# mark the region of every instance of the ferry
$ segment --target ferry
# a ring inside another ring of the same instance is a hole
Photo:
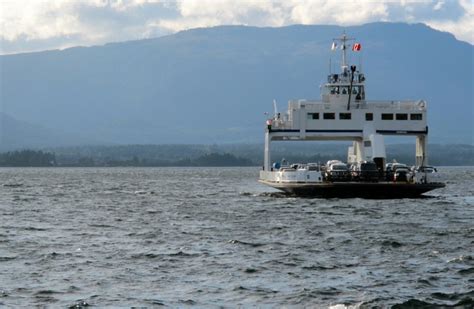
[[[263,170],[260,171],[259,182],[293,195],[321,197],[403,198],[420,197],[424,193],[445,186],[436,175],[436,168],[428,166],[427,146],[428,136],[427,113],[427,103],[423,100],[401,101],[372,101],[366,100],[365,76],[359,67],[347,64],[347,51],[357,52],[361,51],[361,44],[343,34],[340,38],[334,38],[331,49],[341,51],[342,57],[340,74],[328,74],[327,82],[321,87],[321,100],[289,100],[288,109],[284,114],[275,112],[273,116],[266,120]],[[352,141],[352,146],[348,147],[347,162],[332,160],[324,164],[319,163],[291,164],[285,160],[272,163],[271,146],[272,141]],[[400,163],[387,162],[384,136],[411,136],[416,138],[415,157],[415,164],[412,168]]]

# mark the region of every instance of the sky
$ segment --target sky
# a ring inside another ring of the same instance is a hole
[[[295,24],[324,24],[348,26],[380,21],[416,23],[424,23],[435,29],[452,33],[457,39],[474,44],[474,0],[283,0],[275,1],[253,0],[181,0],[177,1],[161,0],[0,0],[0,54],[6,54],[66,48],[76,46],[100,45],[111,42],[117,42],[157,37],[188,29],[221,25],[242,25],[266,27],[278,27]]]

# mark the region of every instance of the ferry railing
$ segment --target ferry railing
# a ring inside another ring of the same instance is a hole
[[[421,111],[426,109],[426,102],[422,100],[416,101],[380,101],[376,100],[378,101],[366,101],[366,105],[368,109],[368,107],[373,107],[381,109],[385,109],[406,110]]]
[[[426,110],[427,105],[425,101],[421,100],[414,101],[414,100],[397,101],[389,100],[363,100],[351,102],[351,108],[356,109],[368,109],[372,108],[383,109],[399,110],[412,111],[422,111]],[[334,108],[334,104],[329,102],[321,101],[299,100],[292,100],[289,105],[290,109],[298,109],[304,107],[307,111],[311,111],[328,110]]]
[[[291,121],[283,119],[273,119],[272,122],[272,129],[291,129],[292,123]]]

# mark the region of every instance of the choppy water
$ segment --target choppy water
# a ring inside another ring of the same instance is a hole
[[[465,304],[461,308],[472,308],[474,295],[474,168],[440,169],[446,173],[447,187],[433,192],[432,198],[395,200],[331,199],[289,198],[257,183],[258,168],[212,168],[0,169],[0,306],[89,306],[201,307],[270,306],[361,307],[432,304]]]

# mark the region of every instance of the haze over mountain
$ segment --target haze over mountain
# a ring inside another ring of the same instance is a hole
[[[86,138],[76,134],[67,133],[62,130],[54,130],[38,125],[29,123],[24,121],[20,121],[0,112],[0,152],[15,149],[53,147],[58,145],[67,146],[72,146],[80,144],[85,145],[92,145],[105,144],[99,140]]]
[[[225,26],[191,30],[160,38],[62,50],[1,56],[1,106],[4,113],[18,120],[16,124],[26,122],[67,136],[67,144],[81,144],[98,140],[108,143],[133,144],[260,142],[263,138],[264,112],[272,112],[272,99],[277,100],[280,111],[286,110],[288,99],[319,99],[319,85],[325,82],[330,56],[333,63],[340,60],[340,55],[330,51],[332,40],[344,31],[362,43],[363,69],[367,77],[367,96],[369,100],[376,99],[400,100],[409,99],[426,99],[429,106],[430,143],[463,143],[474,144],[473,109],[473,45],[455,39],[453,35],[434,30],[422,24],[384,23],[372,23],[367,25],[349,27],[329,26],[294,26],[279,28],[261,28],[238,26]],[[51,146],[49,132],[37,136],[34,144]],[[8,121],[2,124],[3,134],[20,130],[8,130]],[[3,142],[22,139],[21,135],[3,138]],[[64,138],[55,138],[55,145],[65,144]],[[351,54],[352,63],[359,64],[358,56]]]

